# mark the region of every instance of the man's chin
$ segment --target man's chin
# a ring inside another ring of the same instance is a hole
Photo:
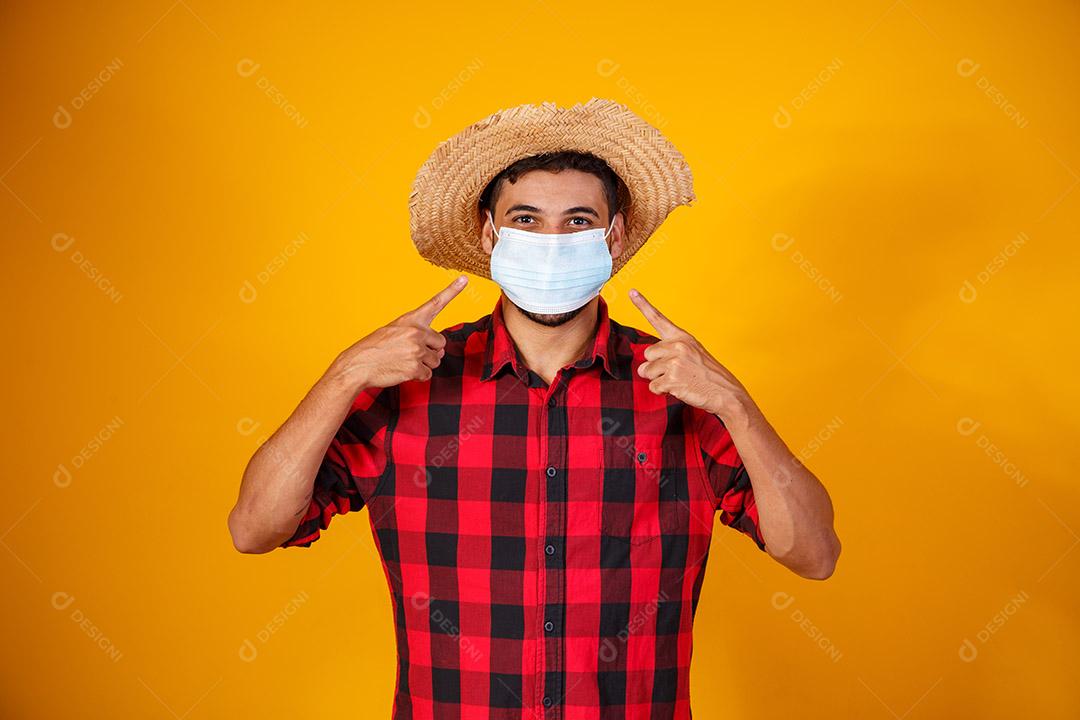
[[[516,305],[515,306],[524,316],[537,323],[549,327],[557,327],[569,321],[578,315],[587,305],[587,304],[574,310],[566,312],[550,314],[542,313],[537,313],[525,310]]]

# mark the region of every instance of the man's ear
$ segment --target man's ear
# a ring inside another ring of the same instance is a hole
[[[624,215],[622,211],[616,213],[610,236],[611,242],[609,248],[613,259],[617,259],[622,253],[625,246],[624,241],[625,226],[624,221]]]
[[[491,255],[495,239],[494,234],[494,229],[489,221],[487,211],[481,210],[480,214],[481,230],[481,244],[483,249],[486,254]]]

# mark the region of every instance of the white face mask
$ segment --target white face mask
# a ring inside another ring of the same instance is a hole
[[[614,217],[607,231],[597,228],[563,234],[545,234],[507,227],[497,229],[489,210],[488,215],[498,240],[493,249],[490,262],[491,276],[514,304],[525,310],[542,314],[554,314],[579,309],[599,293],[601,288],[612,275],[612,258],[606,242],[614,223]]]

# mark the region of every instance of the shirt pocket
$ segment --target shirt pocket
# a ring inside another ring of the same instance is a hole
[[[598,508],[599,533],[637,546],[654,542],[663,535],[685,535],[688,531],[689,512],[685,470],[679,474],[676,468],[685,467],[685,458],[681,458],[670,442],[665,443],[659,438],[647,439],[616,435],[604,435],[600,461],[602,482]],[[676,482],[681,475],[682,482]]]

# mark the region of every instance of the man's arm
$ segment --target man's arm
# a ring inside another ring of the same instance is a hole
[[[238,499],[228,516],[228,525],[235,549],[245,553],[265,553],[278,547],[293,535],[311,505],[316,475],[335,435],[345,420],[359,393],[368,388],[388,388],[410,380],[429,380],[442,358],[447,338],[429,327],[436,316],[465,286],[468,278],[462,275],[418,308],[405,313],[362,339],[340,354],[286,421],[254,454],[244,472]]]
[[[800,576],[812,579],[826,579],[833,573],[841,548],[840,541],[833,528],[834,512],[830,496],[820,481],[791,452],[747,393],[740,402],[742,406],[726,416],[717,414],[727,429],[751,481],[759,519],[761,534],[770,555]]]
[[[329,445],[365,382],[359,369],[345,365],[338,360],[327,370],[281,427],[256,451],[245,469],[237,502],[228,516],[228,525],[236,550],[245,553],[264,553],[276,548],[294,533],[311,501],[314,479]]]
[[[833,527],[834,514],[830,497],[822,484],[790,451],[738,380],[725,368],[690,334],[670,321],[636,290],[630,289],[630,298],[658,332],[660,341],[644,349],[646,361],[638,367],[638,374],[651,380],[649,387],[655,393],[668,393],[719,418],[727,429],[751,482],[762,538],[770,555],[800,576],[812,579],[825,579],[832,574],[842,547]]]

